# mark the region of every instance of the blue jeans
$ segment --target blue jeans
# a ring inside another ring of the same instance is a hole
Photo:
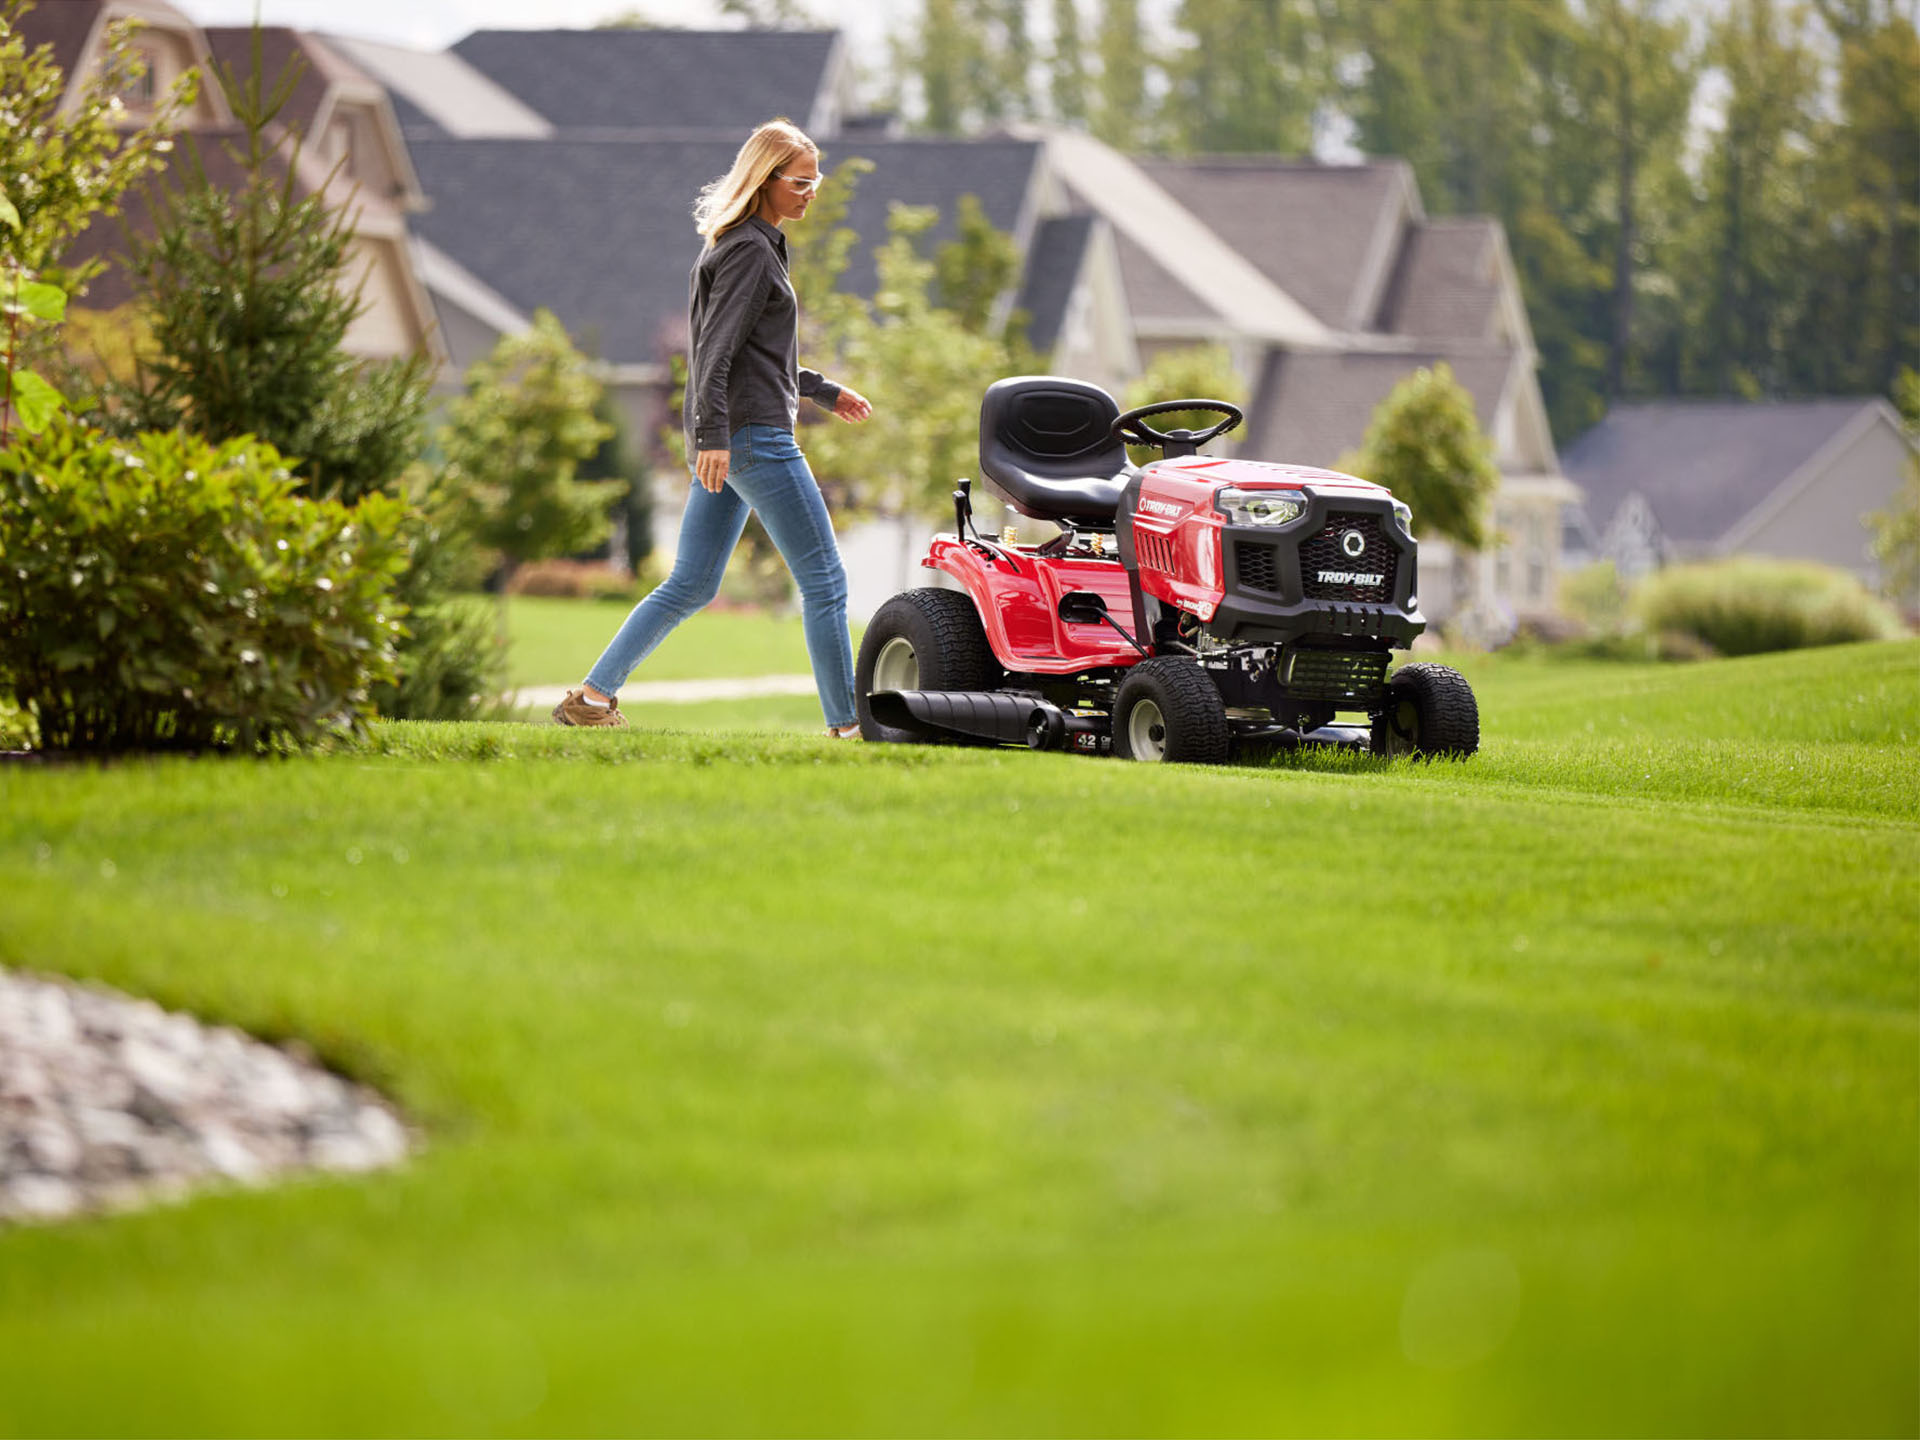
[[[649,655],[676,625],[715,599],[726,566],[740,538],[750,509],[756,512],[797,582],[801,597],[804,634],[827,725],[850,725],[856,720],[845,572],[823,497],[791,430],[751,423],[732,432],[728,480],[718,494],[693,481],[671,574],[632,611],[585,680],[602,695],[615,695],[636,666]]]

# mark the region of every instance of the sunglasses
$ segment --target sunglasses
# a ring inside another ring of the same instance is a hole
[[[803,194],[812,194],[817,193],[825,177],[817,176],[809,177],[777,175],[773,178],[785,179],[794,189]]]

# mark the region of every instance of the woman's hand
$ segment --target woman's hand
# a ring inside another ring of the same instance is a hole
[[[843,420],[856,423],[868,419],[872,413],[871,403],[857,392],[847,387],[842,387],[833,408],[833,413]]]
[[[700,482],[707,491],[717,494],[724,488],[730,468],[730,452],[726,449],[699,450],[696,459],[695,471]]]

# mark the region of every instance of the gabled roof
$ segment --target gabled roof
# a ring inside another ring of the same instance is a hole
[[[1028,250],[1026,268],[1015,306],[1029,314],[1027,338],[1037,352],[1048,355],[1057,343],[1098,222],[1093,215],[1079,214],[1044,220],[1037,228]]]
[[[1685,545],[1709,545],[1723,537],[1825,447],[1866,415],[1892,410],[1876,395],[1791,401],[1672,401],[1620,403],[1561,453],[1564,473],[1587,492],[1587,511],[1596,528],[1604,529],[1626,497],[1637,492],[1649,502],[1666,539]]]
[[[1410,229],[1377,322],[1380,330],[1426,339],[1494,339],[1500,298],[1498,259],[1498,221],[1486,216],[1429,221]]]
[[[551,123],[451,51],[426,51],[353,37],[327,36],[328,42],[385,86],[404,132],[442,138],[539,138],[554,132]]]
[[[602,358],[615,363],[654,363],[683,342],[689,274],[701,244],[691,222],[691,207],[702,186],[728,169],[739,144],[739,136],[614,132],[588,138],[564,134],[548,141],[415,139],[410,147],[432,206],[414,222],[424,237],[525,313],[544,305]],[[1002,231],[1016,231],[1040,150],[1037,141],[863,140],[827,157],[827,166],[857,153],[876,164],[849,208],[846,221],[861,237],[842,284],[855,293],[870,294],[877,280],[871,252],[884,241],[889,202],[940,206],[942,221],[925,242],[930,249],[950,237],[959,196],[977,194],[988,219]]]
[[[1260,269],[1261,273],[1332,328],[1357,331],[1370,325],[1378,306],[1377,295],[1395,251],[1410,194],[1410,171],[1403,161],[1380,161],[1348,166],[1238,156],[1140,161],[1141,167],[1170,195]]]
[[[1343,452],[1360,446],[1376,407],[1400,381],[1421,367],[1445,362],[1473,397],[1480,428],[1489,432],[1515,366],[1511,351],[1451,353],[1441,350],[1413,352],[1290,353],[1271,351],[1249,410],[1259,428],[1250,432],[1244,446],[1249,453],[1290,463],[1333,465]]]
[[[559,128],[714,129],[734,134],[736,143],[757,124],[781,114],[806,127],[827,84],[837,31],[696,31],[619,28],[599,30],[481,30],[455,44],[454,53]]]
[[[1105,217],[1115,231],[1206,307],[1208,317],[1229,323],[1245,336],[1273,343],[1316,346],[1333,342],[1332,330],[1293,295],[1262,272],[1254,262],[1168,193],[1145,168],[1090,136],[1058,128],[1047,133],[1051,161],[1078,202]],[[1131,273],[1127,280],[1130,296],[1135,286]]]

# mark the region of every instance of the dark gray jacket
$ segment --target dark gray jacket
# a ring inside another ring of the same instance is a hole
[[[690,276],[688,379],[683,414],[689,463],[699,449],[727,449],[732,432],[749,422],[794,429],[801,395],[830,410],[841,390],[817,372],[797,367],[797,302],[789,279],[786,241],[778,228],[755,216],[730,229],[703,251]]]

